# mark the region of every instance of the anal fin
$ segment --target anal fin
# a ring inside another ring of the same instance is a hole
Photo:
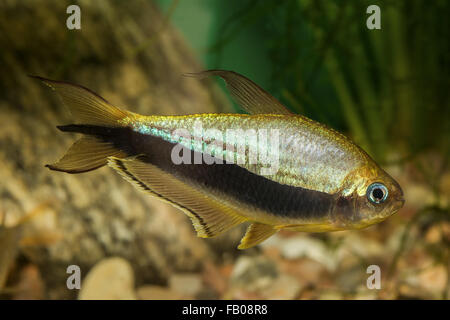
[[[170,203],[181,210],[190,217],[198,236],[206,238],[218,235],[246,221],[246,218],[238,214],[238,212],[217,200],[207,195],[193,186],[175,177],[156,166],[144,161],[138,157],[123,159],[113,157],[108,158],[108,164],[137,188]]]
[[[245,235],[242,239],[237,249],[246,249],[256,245],[267,239],[279,230],[270,225],[255,222],[249,226]]]

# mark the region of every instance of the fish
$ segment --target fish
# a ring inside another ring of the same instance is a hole
[[[161,116],[157,115],[144,116],[116,107],[92,91],[80,85],[33,76],[55,90],[74,117],[73,123],[56,127],[63,132],[72,132],[83,134],[57,163],[46,165],[49,169],[74,174],[86,172],[108,165],[138,189],[172,205],[184,212],[191,220],[197,235],[204,238],[214,237],[244,223],[248,223],[247,230],[237,249],[246,249],[257,245],[283,229],[302,232],[326,232],[364,228],[384,220],[398,211],[405,203],[401,186],[363,150],[349,138],[335,130],[302,115],[293,113],[273,96],[248,78],[233,71],[219,70],[209,70],[183,75],[198,79],[216,76],[224,80],[231,95],[246,113],[217,113]]]

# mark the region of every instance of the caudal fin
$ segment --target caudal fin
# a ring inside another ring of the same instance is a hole
[[[119,128],[123,126],[120,121],[132,113],[117,108],[95,93],[84,87],[66,82],[51,80],[36,76],[30,77],[40,80],[57,92],[63,102],[68,108],[73,116],[77,125],[64,127],[71,127],[90,128],[91,133],[75,142],[58,162],[50,165],[46,165],[49,169],[71,173],[81,173],[96,169],[107,164],[107,158],[111,156],[120,158],[128,156],[114,145],[113,141],[104,136],[100,136],[95,134],[96,129],[105,132],[105,128]],[[87,133],[84,131],[69,130],[74,132]]]
[[[78,124],[116,127],[120,126],[119,120],[120,120],[130,115],[130,112],[124,111],[112,105],[100,96],[88,89],[82,86],[66,82],[46,79],[38,76],[29,76],[41,81],[56,91],[70,111]]]
[[[107,158],[112,156],[120,158],[127,157],[127,154],[116,148],[112,143],[103,141],[95,137],[87,136],[79,139],[71,146],[63,157],[57,162],[53,164],[48,164],[45,166],[52,170],[70,173],[82,173],[97,169],[107,164]]]

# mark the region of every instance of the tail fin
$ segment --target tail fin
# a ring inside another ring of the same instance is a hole
[[[68,107],[75,119],[76,123],[86,126],[93,126],[107,128],[115,128],[122,127],[120,120],[131,115],[131,113],[120,109],[112,105],[98,95],[88,89],[81,86],[65,82],[51,80],[36,76],[30,77],[40,80],[55,90],[62,99],[63,103]],[[126,153],[116,148],[111,141],[106,141],[95,136],[88,135],[75,142],[58,162],[50,165],[46,165],[49,169],[71,173],[81,173],[96,169],[107,164],[107,158],[111,156],[122,158],[127,156]]]
[[[97,169],[107,164],[107,158],[111,156],[122,158],[128,157],[126,153],[114,147],[113,143],[103,141],[95,137],[89,136],[81,138],[75,142],[57,163],[45,165],[52,170],[70,173],[82,173]]]
[[[88,89],[82,86],[61,81],[56,81],[47,79],[37,76],[29,76],[43,82],[57,92],[62,99],[63,103],[68,107],[77,122],[77,123],[87,125],[110,126],[116,127],[121,125],[118,121],[131,114],[112,105],[100,96]]]

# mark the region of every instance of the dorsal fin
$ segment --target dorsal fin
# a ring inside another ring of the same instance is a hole
[[[245,235],[242,239],[237,249],[246,249],[256,245],[260,243],[274,234],[279,230],[273,227],[275,226],[255,222],[249,226]]]
[[[224,79],[231,94],[238,104],[246,111],[250,114],[292,114],[289,110],[274,97],[249,79],[233,71],[217,70],[209,70],[197,73],[186,73],[185,76],[197,78],[201,79],[210,76],[218,76]]]
[[[123,159],[112,157],[108,158],[108,164],[122,175],[126,180],[130,182],[139,189],[155,196],[170,203],[181,210],[190,217],[199,237],[214,237],[247,220],[246,218],[240,215],[233,209],[223,204],[219,201],[211,198],[207,196],[192,186],[178,179],[138,157]]]

